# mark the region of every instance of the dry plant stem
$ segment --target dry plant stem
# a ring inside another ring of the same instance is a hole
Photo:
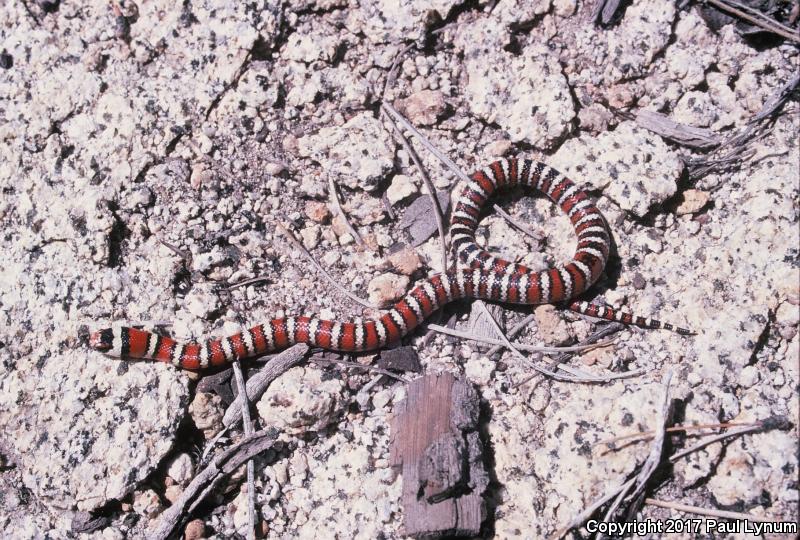
[[[800,43],[800,35],[798,35],[796,30],[787,27],[767,16],[757,11],[736,2],[729,2],[718,0],[705,0],[709,3],[722,10],[738,16],[759,27],[767,31],[777,34],[796,43]],[[752,14],[737,8],[737,6],[752,12]]]
[[[664,394],[658,422],[650,453],[642,469],[637,477],[637,483],[636,488],[630,497],[632,506],[628,508],[628,519],[630,519],[637,511],[641,504],[645,488],[653,474],[660,464],[663,451],[667,425],[670,420],[670,407],[671,403],[670,394],[670,384],[673,373],[669,369],[662,379],[662,384],[664,388]],[[613,512],[608,517],[613,519]]]
[[[528,366],[537,371],[554,379],[566,382],[593,383],[603,383],[608,381],[609,377],[597,377],[574,370],[568,366],[557,366],[565,372],[576,374],[578,376],[570,377],[559,374],[538,366],[532,362],[510,343],[493,317],[486,307],[484,302],[478,301],[477,305],[483,312],[494,328],[496,333],[501,336],[501,340],[508,349],[519,358]],[[619,378],[611,376],[610,378]]]
[[[342,208],[339,198],[336,185],[332,176],[329,179],[329,192],[335,213],[339,215],[350,233],[359,245],[363,245],[363,240],[361,236],[351,224],[346,214]]]
[[[207,495],[214,491],[224,477],[232,473],[252,457],[272,447],[275,441],[267,430],[262,430],[242,440],[213,458],[208,466],[196,475],[174,503],[162,513],[158,521],[152,530],[148,531],[147,538],[153,540],[165,540],[173,535],[176,529],[186,520],[190,514],[203,500]]]
[[[385,96],[389,87],[393,85],[396,79],[397,73],[399,69],[401,60],[410,50],[416,46],[416,43],[412,43],[408,45],[395,57],[389,70],[383,90],[382,95]]]
[[[561,538],[570,530],[581,525],[602,506],[617,495],[621,491],[630,489],[637,478],[632,478],[624,484],[613,490],[598,500],[576,517],[568,525],[558,530],[551,540]],[[760,431],[764,427],[760,424],[753,426],[731,431],[704,439],[693,446],[678,453],[674,454],[668,458],[668,463],[674,463],[687,455],[726,438],[734,437],[754,432]]]
[[[602,338],[625,327],[619,323],[612,323],[603,327],[598,331],[583,340],[575,345],[581,347],[586,346],[589,351],[592,345],[594,345]],[[575,354],[572,352],[564,352],[552,359],[551,365],[556,366],[560,366]],[[645,373],[645,370],[637,370],[616,376],[613,378],[627,378],[639,375]],[[532,375],[518,382],[513,385],[514,389],[520,387],[528,382],[536,376]],[[603,346],[608,345],[614,342],[615,338],[611,339],[596,346]]]
[[[405,383],[411,382],[409,379],[393,372],[375,366],[367,365],[363,365],[358,363],[341,360],[331,360],[323,358],[313,357],[308,360],[317,364],[332,365],[339,365],[353,369],[360,369],[384,375]]]
[[[237,357],[232,364],[234,374],[239,394],[238,402],[240,406],[244,432],[247,437],[253,434],[252,425],[250,415],[250,405],[239,359]],[[255,540],[255,528],[256,524],[255,507],[255,489],[254,464],[252,459],[248,459],[247,464],[248,513],[248,527],[247,536],[248,540]]]
[[[669,416],[669,386],[672,376],[672,372],[668,371],[665,375],[662,382],[665,388],[656,435],[647,459],[635,479],[636,486],[634,492],[628,497],[636,506],[636,500],[643,491],[647,483],[659,464],[662,452],[666,426]],[[634,484],[629,484],[628,488],[620,491],[612,504],[607,510],[604,516],[603,521],[609,522],[615,519],[615,515],[617,510],[627,495],[628,491]],[[603,535],[598,535],[598,539],[603,538]]]
[[[709,429],[723,429],[733,427],[747,427],[760,426],[760,423],[717,423],[715,424],[702,424],[686,426],[676,426],[668,428],[666,431],[671,433],[676,432],[688,432]],[[655,432],[649,431],[616,437],[605,441],[596,442],[593,446],[606,445],[611,445],[618,442],[626,440],[634,440],[638,439],[645,440],[651,438]]]
[[[788,98],[800,84],[800,73],[795,73],[795,75],[782,87],[767,100],[760,111],[751,119],[750,123],[755,123],[766,118],[775,112]]]
[[[435,188],[428,174],[416,152],[397,124],[386,111],[382,105],[382,114],[391,125],[406,150],[417,168],[427,188],[433,207],[440,239],[442,254],[442,272],[446,272],[448,268],[447,255],[447,239],[445,231],[443,212],[440,205]]]
[[[697,177],[702,176],[714,170],[717,165],[728,165],[740,162],[745,159],[749,159],[754,154],[754,150],[748,150],[746,146],[749,142],[754,142],[767,136],[769,132],[760,128],[758,124],[775,113],[785,102],[800,84],[800,72],[783,86],[771,95],[758,113],[747,122],[747,127],[720,143],[720,149],[731,148],[728,152],[717,158],[707,157],[688,161],[692,176]],[[751,139],[755,133],[755,138]]]
[[[510,345],[520,351],[533,352],[553,353],[570,352],[580,352],[607,345],[611,342],[603,342],[603,343],[587,345],[562,347],[534,346],[516,343]],[[502,340],[477,336],[471,333],[459,331],[434,324],[429,324],[428,328],[437,332],[456,337],[508,348],[508,343]]]
[[[163,240],[159,240],[159,242],[181,258],[185,261],[191,261],[191,255],[184,252],[175,246]]]
[[[255,401],[259,399],[272,381],[302,361],[309,349],[308,345],[300,343],[289,348],[275,356],[261,369],[250,377],[245,386],[248,398]],[[241,405],[240,400],[235,400],[224,413],[223,424],[226,428],[235,426],[242,417],[239,409]]]
[[[220,432],[216,434],[212,440],[206,442],[204,450],[199,463],[205,463],[208,457],[208,454],[216,445],[227,433],[230,426],[225,425]]]
[[[604,504],[612,499],[615,499],[603,517],[604,521],[612,520],[617,509],[630,489],[636,484],[637,486],[632,498],[642,489],[658,465],[663,447],[664,434],[669,408],[669,384],[673,373],[669,370],[665,375],[662,383],[665,387],[664,396],[659,424],[659,432],[661,436],[656,438],[646,461],[638,475],[597,501],[578,516],[568,525],[556,533],[556,538],[561,538],[571,529],[580,525]],[[602,539],[602,534],[597,536]]]
[[[496,212],[513,226],[523,233],[538,241],[543,240],[544,236],[541,232],[533,231],[524,224],[506,212],[496,204],[494,204],[493,208]]]
[[[529,324],[536,318],[533,314],[529,314],[521,321],[508,330],[507,335],[508,339],[514,338]],[[501,345],[494,345],[486,354],[487,357],[491,357],[503,348]]]
[[[765,523],[774,523],[779,521],[749,514],[711,509],[694,506],[678,503],[662,501],[650,498],[646,498],[643,503],[663,508],[671,509],[687,513],[737,520],[744,520]]]
[[[323,268],[294,236],[290,231],[281,224],[277,222],[276,228],[283,233],[286,238],[294,245],[331,284],[353,301],[367,308],[377,310],[378,308],[364,301],[346,289],[337,281]]]
[[[671,456],[668,460],[672,463],[683,457],[704,447],[727,438],[733,437],[759,431],[763,429],[763,425],[759,424],[753,426],[731,431],[724,433],[715,435],[701,441],[689,448],[681,451]]]
[[[444,153],[439,150],[421,133],[390,104],[384,101],[382,108],[390,113],[405,128],[412,132],[419,141],[424,146],[460,179],[465,182],[469,182],[470,178],[457,167],[454,162],[447,157]]]

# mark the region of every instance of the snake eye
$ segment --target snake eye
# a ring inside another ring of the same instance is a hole
[[[113,333],[112,329],[103,329],[90,335],[89,340],[89,346],[93,349],[102,352],[106,352],[112,349],[113,345]]]

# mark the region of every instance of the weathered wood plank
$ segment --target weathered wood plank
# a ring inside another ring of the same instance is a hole
[[[478,433],[479,397],[472,385],[447,373],[423,377],[410,383],[406,400],[398,404],[392,423],[391,465],[401,469],[403,477],[403,500],[405,533],[411,536],[428,538],[445,535],[477,535],[485,515],[483,495],[489,480],[482,460],[482,447]]]

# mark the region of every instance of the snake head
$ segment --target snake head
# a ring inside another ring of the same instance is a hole
[[[89,346],[93,349],[102,352],[107,352],[113,348],[113,341],[114,337],[112,329],[106,328],[93,333],[89,336]]]

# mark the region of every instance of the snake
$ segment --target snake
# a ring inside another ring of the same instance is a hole
[[[449,237],[457,262],[446,272],[433,275],[415,284],[413,289],[377,318],[368,320],[335,321],[312,316],[292,316],[277,318],[227,337],[209,339],[203,342],[182,343],[171,338],[132,327],[116,326],[99,330],[89,335],[89,346],[114,358],[162,361],[186,370],[198,370],[225,365],[233,361],[275,352],[299,343],[324,349],[350,353],[375,350],[396,342],[411,332],[439,308],[458,299],[480,299],[513,304],[565,304],[568,309],[587,316],[648,329],[664,329],[687,335],[692,331],[615,308],[575,299],[588,290],[599,278],[608,260],[611,247],[611,237],[606,221],[587,193],[564,175],[546,164],[526,159],[509,158],[496,161],[476,171],[462,184],[450,218]],[[476,243],[475,232],[486,202],[497,190],[513,186],[527,186],[541,193],[560,208],[569,219],[577,236],[577,248],[571,260],[540,271],[494,256]]]

